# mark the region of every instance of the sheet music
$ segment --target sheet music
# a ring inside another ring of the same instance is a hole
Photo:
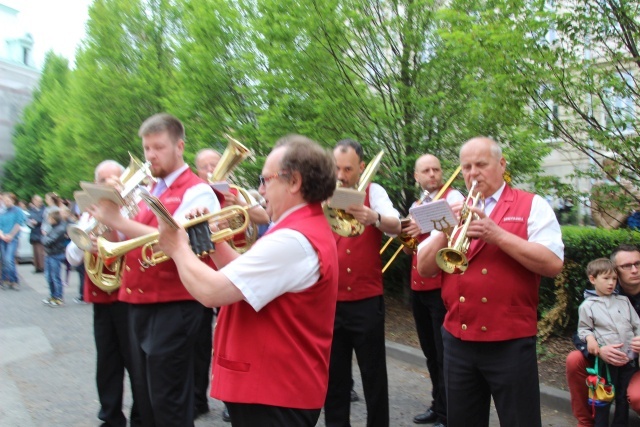
[[[110,200],[115,203],[119,206],[123,206],[125,202],[120,193],[116,188],[111,186],[86,182],[81,182],[80,185],[83,190],[94,200],[94,203],[101,199],[106,199]]]
[[[354,189],[340,187],[335,190],[333,195],[330,200],[329,205],[332,208],[342,209],[344,210],[353,205],[363,205],[365,200],[366,192],[360,192]]]
[[[163,221],[167,224],[174,229],[179,229],[180,226],[157,197],[151,195],[147,189],[143,187],[140,187],[139,195],[142,199],[149,207],[154,213],[157,217],[159,221]]]
[[[87,208],[94,203],[93,199],[87,192],[83,191],[75,191],[74,194],[74,198],[77,205],[81,212],[86,212]]]
[[[450,206],[444,198],[436,201],[413,207],[410,210],[410,214],[420,228],[422,233],[427,233],[433,231],[434,229],[442,231],[447,228],[457,226],[458,221]]]

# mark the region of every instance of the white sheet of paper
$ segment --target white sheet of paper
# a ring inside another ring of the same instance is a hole
[[[443,199],[410,208],[410,214],[420,228],[423,234],[433,231],[434,229],[441,230],[446,228],[455,226],[458,221],[449,204]]]
[[[87,182],[81,182],[80,185],[86,193],[88,193],[92,199],[96,202],[101,199],[106,199],[110,200],[120,206],[124,206],[124,201],[117,189],[111,186],[91,183]]]
[[[229,192],[230,190],[230,186],[228,182],[226,181],[219,181],[211,184],[212,187],[216,190],[222,192]]]
[[[335,191],[333,195],[330,200],[329,205],[332,208],[341,209],[345,210],[352,205],[363,205],[365,200],[366,192],[360,192],[354,189],[338,187]]]

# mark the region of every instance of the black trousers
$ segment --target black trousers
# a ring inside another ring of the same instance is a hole
[[[637,369],[634,361],[620,367],[609,365],[609,370],[611,377],[611,382],[614,386],[615,392],[615,405],[614,416],[610,427],[624,427],[628,426],[629,407],[629,403],[627,399],[627,391],[630,380]],[[604,406],[595,408],[594,427],[609,427],[609,416],[611,404]],[[600,366],[600,376],[606,377],[606,368],[604,362]]]
[[[389,426],[389,408],[384,329],[384,300],[382,296],[362,300],[337,303],[336,315],[330,361],[328,394],[325,403],[325,423],[327,427],[341,427],[350,425],[350,393],[352,386],[352,355],[354,350],[361,373],[363,388],[367,411],[367,427],[385,427]]]
[[[432,398],[431,407],[441,421],[446,425],[446,400],[443,363],[443,346],[441,330],[446,312],[441,296],[441,289],[426,291],[412,291],[412,306],[417,334],[422,351],[426,358],[426,364],[432,383]]]
[[[100,410],[97,417],[103,421],[105,426],[126,427],[127,421],[122,409],[125,369],[131,373],[130,366],[128,320],[128,304],[120,302],[107,304],[93,303],[94,335],[97,356],[96,365],[96,383],[100,405]],[[131,426],[141,425],[135,399],[130,412]]]
[[[205,412],[209,410],[208,401],[208,395],[207,393],[210,381],[210,368],[212,356],[212,327],[214,310],[203,306],[203,316],[197,336],[196,345],[194,356],[194,380],[195,402],[195,410],[201,412]]]
[[[518,427],[541,427],[540,396],[536,352],[536,337],[531,337],[495,342],[477,342],[463,341],[453,336],[443,328],[444,360],[444,377],[446,382],[448,427],[489,427],[490,399],[493,397],[501,426]]]
[[[321,409],[310,410],[280,407],[256,404],[249,404],[225,402],[231,418],[231,423],[233,427],[304,427],[314,427],[318,421]]]
[[[203,315],[202,305],[194,300],[151,304],[130,304],[130,336],[132,359],[132,382],[134,397],[138,406],[144,426],[167,427],[189,427],[194,425],[194,355],[197,334]]]

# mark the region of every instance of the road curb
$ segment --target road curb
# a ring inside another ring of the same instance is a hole
[[[555,410],[571,415],[570,395],[567,391],[561,390],[544,384],[540,384],[540,394],[541,404]],[[421,350],[408,346],[386,340],[386,347],[387,355],[407,363],[422,367],[426,367],[426,360]]]

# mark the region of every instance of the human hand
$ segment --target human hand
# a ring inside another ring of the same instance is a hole
[[[183,251],[191,251],[189,244],[189,239],[187,233],[183,227],[176,229],[170,226],[163,221],[159,221],[158,228],[159,233],[158,238],[158,246],[165,254],[171,258],[175,258],[175,255]]]
[[[416,238],[423,234],[414,219],[411,219],[408,224],[402,229],[403,232],[414,238]]]
[[[630,344],[630,348],[633,352],[638,353],[640,353],[640,336],[636,336],[632,338]]]
[[[225,206],[232,206],[234,205],[245,206],[244,198],[240,197],[239,197],[228,191],[224,191],[222,192],[221,192],[225,198]]]
[[[491,218],[486,215],[482,209],[475,207],[470,209],[469,215],[473,215],[477,219],[472,219],[469,225],[467,233],[467,237],[480,239],[490,244],[497,244],[505,231],[494,222]]]
[[[351,205],[346,211],[347,213],[352,215],[357,221],[366,226],[369,225],[373,225],[377,220],[378,214],[370,208],[363,205]]]
[[[614,366],[622,366],[628,362],[628,357],[626,354],[619,350],[624,344],[621,343],[617,344],[607,345],[600,348],[599,353],[599,357],[606,363],[610,364]]]
[[[596,356],[599,352],[599,347],[598,343],[594,340],[590,340],[592,341],[588,341],[587,347],[589,354]]]
[[[118,228],[113,226],[118,220],[122,218],[119,206],[115,203],[109,200],[105,199],[100,199],[97,203],[89,206],[87,210],[97,221],[111,228]]]

